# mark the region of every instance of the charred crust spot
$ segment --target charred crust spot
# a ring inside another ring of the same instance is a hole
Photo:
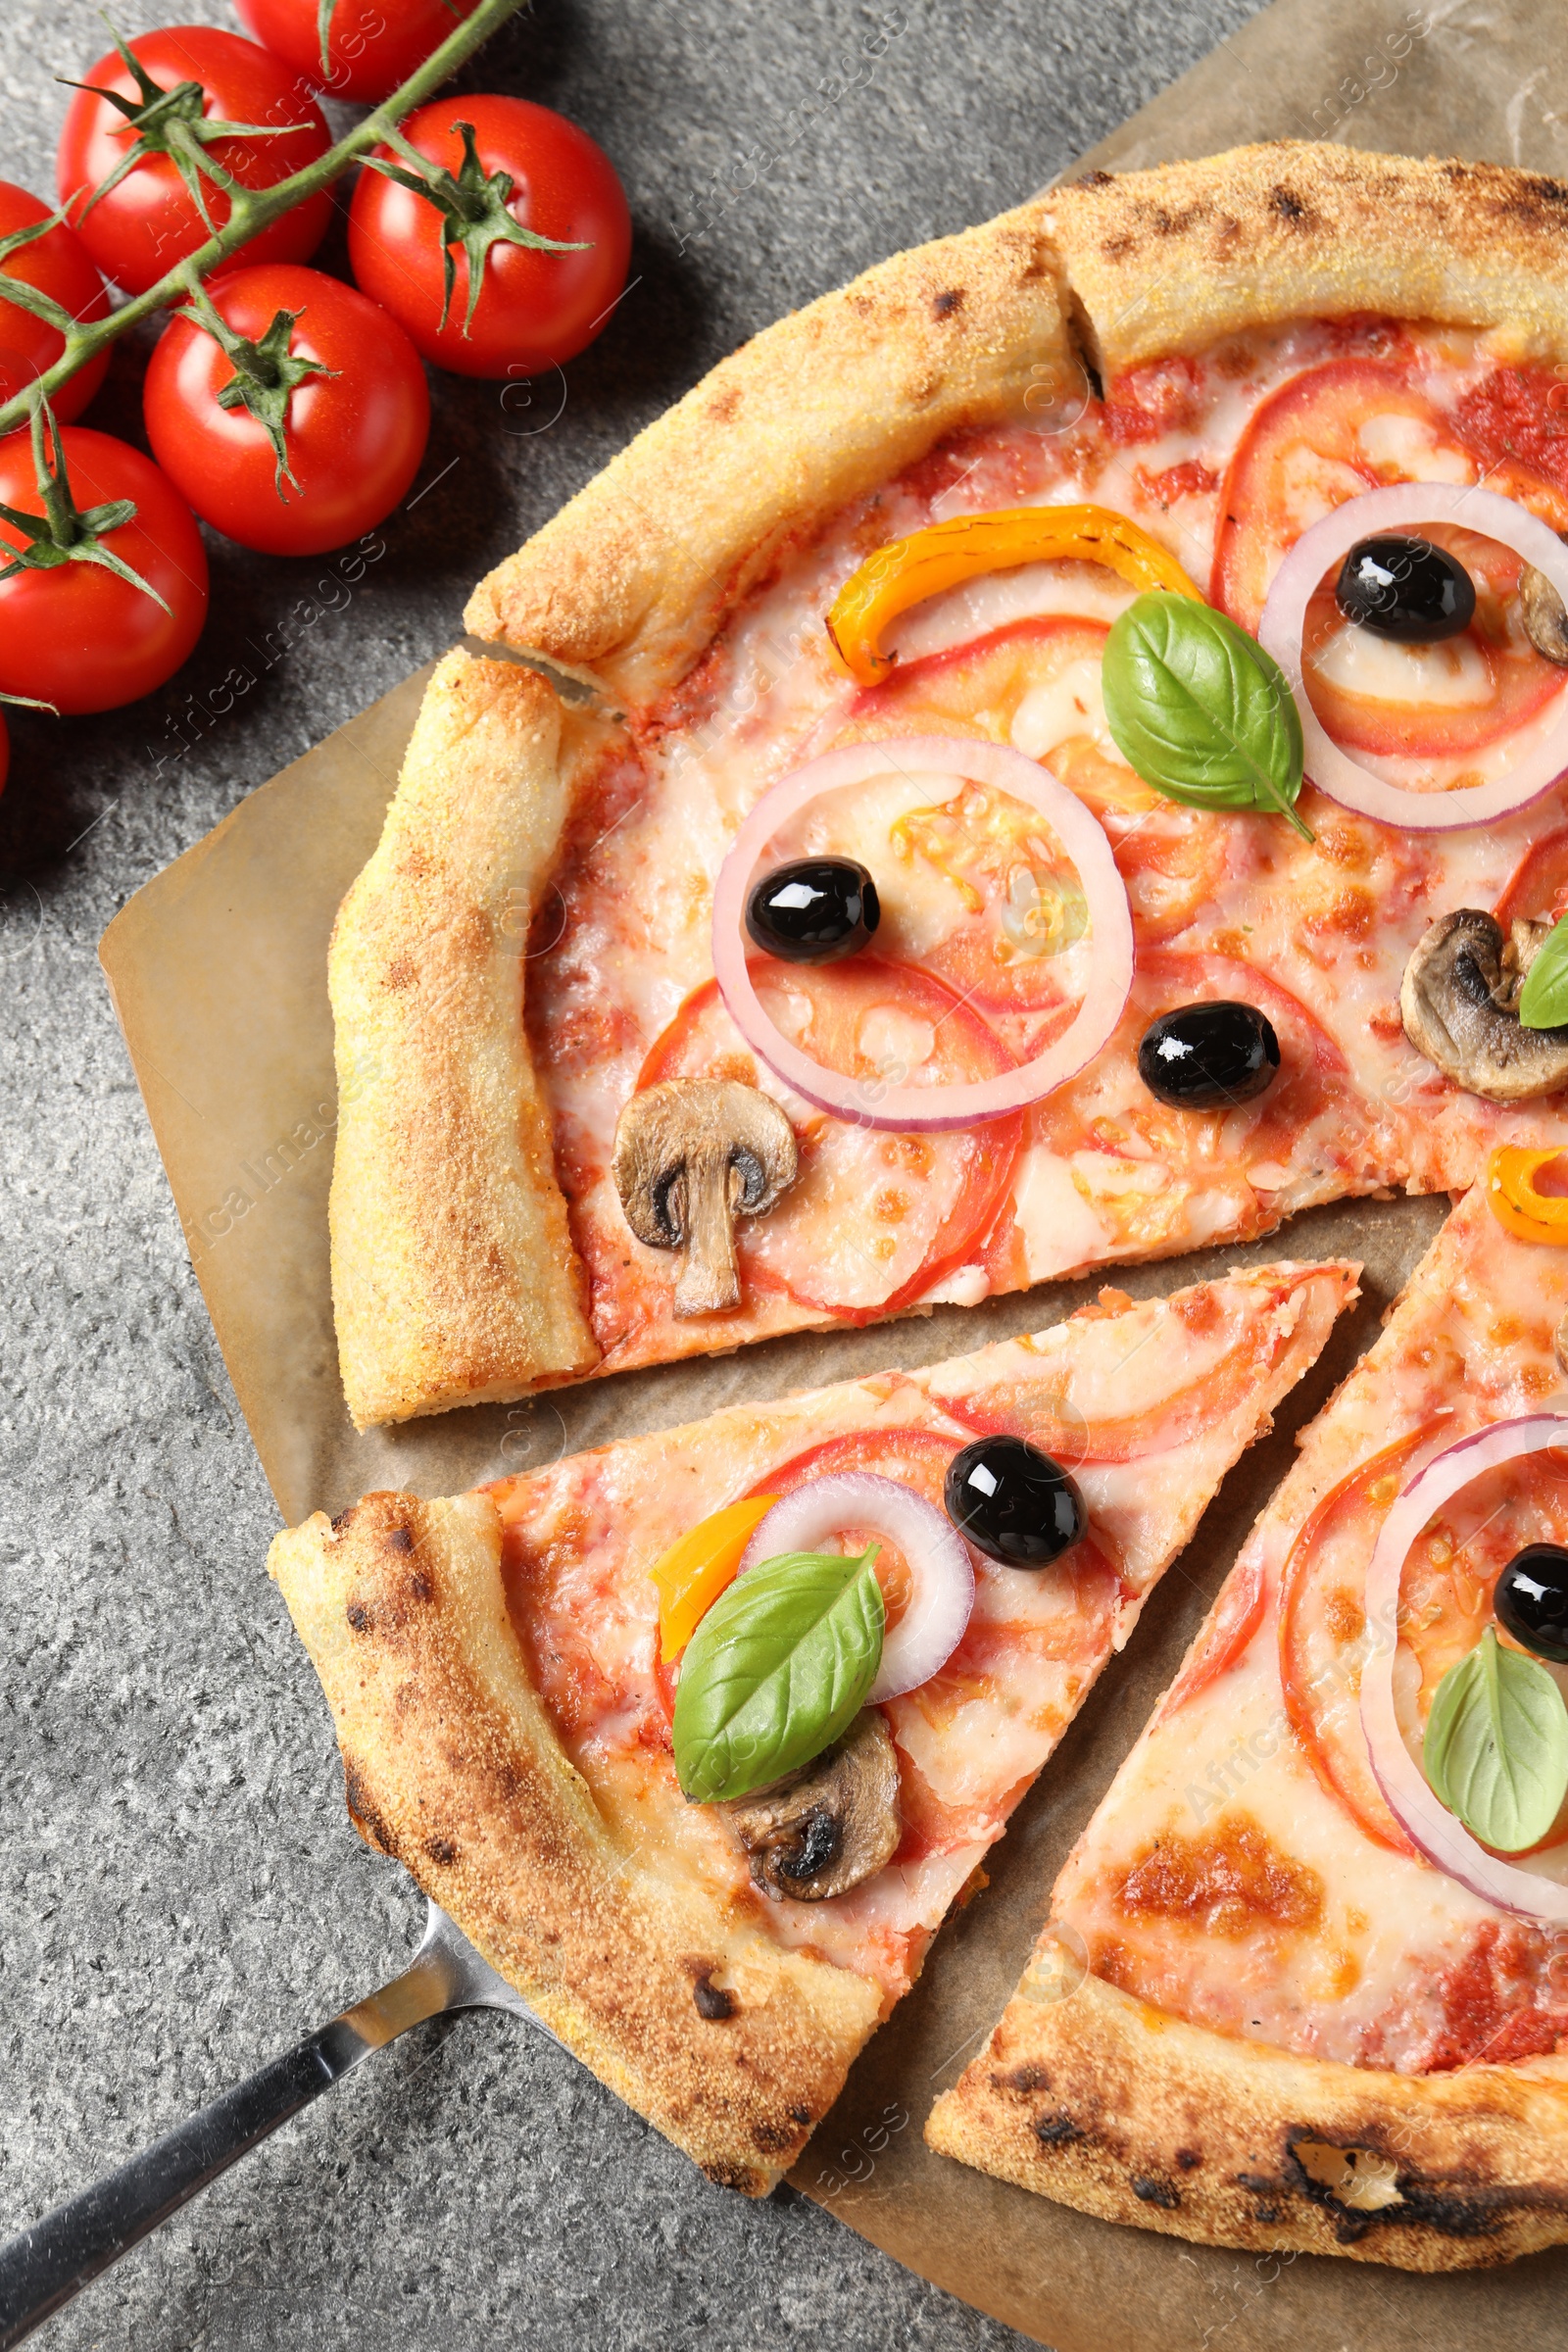
[[[1189,2171],[1199,2168],[1203,2161],[1199,2150],[1184,2147],[1175,2151],[1175,2162],[1180,2170]]]
[[[413,1535],[407,1527],[395,1527],[387,1532],[384,1539],[385,1549],[400,1553],[411,1553],[415,1547]]]
[[[992,2078],[994,2086],[1001,2091],[1010,2091],[1025,2096],[1050,2088],[1049,2074],[1045,2068],[1034,2063],[1026,2063],[1007,2073],[997,2073]]]
[[[706,2178],[714,2185],[749,2193],[756,2184],[756,2174],[752,2168],[743,2164],[725,2163],[706,2164],[701,2168]]]
[[[798,2134],[795,2131],[781,2125],[760,2121],[752,2126],[752,2138],[760,2151],[768,2155],[778,2154],[795,2145]]]
[[[1115,174],[1097,169],[1082,175],[1073,185],[1084,188],[1099,188],[1113,184]]]
[[[741,403],[741,391],[738,385],[729,385],[719,392],[708,403],[707,414],[710,420],[715,423],[724,424],[734,420]]]
[[[1300,222],[1309,219],[1309,209],[1305,203],[1284,184],[1277,184],[1269,191],[1269,203],[1273,211],[1282,219],[1292,222]]]
[[[393,1834],[376,1809],[360,1768],[346,1755],[343,1760],[346,1806],[355,1828],[369,1846],[389,1856],[395,1856],[396,1846]]]
[[[1173,2183],[1150,2176],[1135,2176],[1130,2180],[1131,2191],[1139,2200],[1164,2210],[1175,2210],[1181,2203],[1180,2193]]]
[[[459,1860],[459,1848],[451,1839],[438,1836],[425,1839],[423,1849],[430,1860],[441,1866],[450,1867]]]
[[[347,1622],[353,1630],[359,1633],[368,1633],[371,1629],[371,1619],[369,1611],[361,1602],[351,1601],[346,1606]]]
[[[422,1603],[427,1603],[432,1599],[434,1592],[433,1580],[423,1568],[416,1570],[410,1579],[409,1590],[412,1597]]]
[[[1084,2139],[1088,2134],[1063,2111],[1051,2115],[1043,2115],[1035,2119],[1031,2127],[1035,2136],[1045,2146],[1065,2146]]]
[[[791,2107],[786,2111],[791,2121],[802,2128],[809,2127],[813,2120],[809,2107],[799,2104]]]
[[[1528,225],[1560,228],[1563,224],[1563,208],[1568,205],[1568,189],[1561,183],[1548,178],[1534,175],[1508,185],[1498,208],[1501,213]]]
[[[397,956],[387,965],[384,977],[384,986],[388,991],[399,992],[414,986],[417,977],[417,969],[412,957],[405,954]]]
[[[706,1968],[695,1978],[693,1991],[694,2003],[700,2017],[709,2022],[724,2022],[734,2017],[736,2006],[733,1994],[727,1990],[712,1984],[710,1969]]]
[[[1256,2174],[1247,2173],[1235,2175],[1236,2184],[1255,2196],[1278,2196],[1283,2185],[1280,2180]]]
[[[1125,258],[1136,249],[1136,240],[1130,231],[1122,231],[1105,240],[1101,250],[1107,261],[1117,261]]]
[[[1350,2208],[1332,2189],[1311,2178],[1297,2156],[1291,2140],[1306,2135],[1297,2129],[1287,2134],[1285,2164],[1292,2187],[1334,2219],[1337,2239],[1353,2245],[1379,2227],[1422,2226],[1449,2238],[1484,2239],[1497,2234],[1511,2211],[1533,2207],[1560,2212],[1568,2202],[1560,2192],[1539,2192],[1456,2181],[1440,2184],[1400,2171],[1397,2177],[1397,2200],[1370,2211]],[[1334,2134],[1348,2145],[1378,2147],[1377,2132],[1349,2126]],[[1242,2176],[1241,2185],[1252,2186],[1252,2177]],[[1266,2183],[1277,2193],[1280,2183]]]
[[[340,1536],[352,1520],[356,1506],[351,1505],[330,1520],[330,1528],[333,1536]]]
[[[1193,229],[1206,215],[1208,207],[1201,203],[1198,203],[1173,213],[1160,205],[1153,209],[1152,220],[1156,234],[1162,238],[1185,235]]]
[[[940,292],[934,297],[932,305],[933,316],[939,319],[949,318],[961,308],[965,299],[964,289],[956,288]]]

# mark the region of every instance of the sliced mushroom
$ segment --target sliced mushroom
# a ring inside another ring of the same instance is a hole
[[[1519,585],[1520,610],[1527,635],[1537,651],[1549,661],[1559,664],[1568,664],[1568,612],[1558,592],[1543,571],[1526,564],[1521,573]]]
[[[1406,964],[1399,997],[1405,1036],[1449,1079],[1464,1090],[1503,1104],[1556,1092],[1568,1084],[1568,1027],[1526,1029],[1517,1015],[1518,989],[1551,925],[1516,920],[1507,944],[1493,914],[1474,909],[1458,909],[1433,922]]]
[[[754,1885],[770,1897],[819,1901],[842,1893],[883,1869],[900,1841],[899,1772],[895,1747],[880,1709],[863,1709],[841,1740],[804,1768],[769,1787],[724,1806],[746,1851]]]
[[[620,1115],[614,1143],[613,1174],[627,1222],[638,1239],[651,1247],[683,1252],[673,1300],[677,1316],[690,1317],[724,1311],[738,1304],[741,1297],[732,1221],[769,1210],[798,1174],[798,1152],[794,1132],[782,1109],[760,1090],[737,1081],[676,1080],[656,1085],[634,1095]]]

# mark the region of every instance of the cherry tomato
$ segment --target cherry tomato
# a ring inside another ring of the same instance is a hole
[[[455,251],[455,288],[444,327],[442,216],[432,204],[369,169],[362,170],[349,212],[349,254],[355,280],[402,322],[424,357],[446,368],[478,377],[524,376],[571,359],[602,329],[624,283],[630,253],[630,216],[616,172],[596,142],[561,116],[531,102],[496,95],[448,98],[417,111],[401,127],[417,152],[457,175],[465,159],[458,122],[473,124],[479,162],[486,176],[503,171],[515,182],[507,208],[522,225],[562,243],[584,243],[586,250],[559,254],[498,241],[486,256],[477,307],[465,332],[469,278],[466,253]]]
[[[147,153],[104,200],[85,211],[89,195],[135,145],[136,133],[109,102],[82,88],[68,109],[57,160],[58,190],[98,267],[128,293],[144,292],[211,234],[169,153]],[[167,92],[188,81],[201,85],[204,117],[265,127],[298,125],[278,136],[218,139],[207,149],[213,160],[249,189],[268,189],[318,159],[332,143],[324,118],[288,69],[270,53],[239,35],[206,26],[186,24],[138,35],[128,46],[152,80]],[[317,249],[331,218],[331,198],[323,191],[304,201],[240,249],[247,262],[305,261]],[[137,83],[118,52],[99,59],[82,79],[139,102]],[[228,197],[204,180],[207,207],[219,226],[229,217]]]
[[[101,565],[80,561],[20,571],[0,582],[0,691],[46,700],[66,714],[110,710],[139,698],[164,682],[189,655],[200,634],[209,600],[206,553],[192,514],[164,474],[151,461],[123,442],[85,427],[68,427],[59,434],[77,510],[125,498],[135,502],[135,517],[106,535],[103,544],[158,592],[168,607]],[[31,514],[43,514],[28,435],[16,432],[0,443],[0,503]],[[0,552],[24,546],[24,533],[0,517]]]
[[[336,0],[326,44],[330,71],[322,73],[318,0],[237,0],[238,14],[253,35],[303,78],[340,98],[372,104],[391,96],[476,6],[478,0],[401,0],[401,5],[381,7],[372,0]]]
[[[236,270],[208,287],[216,309],[246,339],[259,342],[280,310],[298,315],[288,342],[291,357],[317,360],[332,373],[305,377],[289,397],[283,440],[292,480],[277,486],[274,447],[265,424],[243,408],[222,409],[217,395],[236,376],[233,364],[211,334],[176,314],[154,352],[144,386],[144,416],[155,457],[200,516],[246,547],[272,554],[316,553],[340,546],[369,529],[405,497],[418,466],[428,435],[429,402],[423,368],[411,342],[392,317],[356,290],[314,270],[288,264]]]
[[[0,275],[23,280],[54,299],[78,320],[92,320],[107,315],[108,295],[97,268],[77,235],[63,223],[0,262]],[[56,329],[21,307],[0,300],[0,402],[8,401],[34,381],[61,355],[65,340]],[[81,413],[103,380],[110,357],[106,350],[73,376],[55,395],[52,404],[58,420],[71,421]],[[50,217],[48,208],[26,190],[0,179],[0,240]]]

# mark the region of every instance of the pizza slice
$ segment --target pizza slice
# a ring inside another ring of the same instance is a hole
[[[1558,425],[1568,309],[1560,190],[1522,172],[1287,144],[1080,183],[889,263],[765,332],[718,368],[474,593],[469,647],[437,667],[379,847],[341,908],[329,971],[343,1094],[332,1197],[334,1294],[345,1393],[359,1426],[816,1327],[863,1322],[1269,1230],[1299,1207],[1347,1194],[1462,1188],[1494,1146],[1558,1115],[1568,1038],[1520,1016],[1520,984],[1568,890],[1568,446]]]
[[[1568,2237],[1568,1203],[1527,1220],[1509,1203],[1507,1153],[1442,1231],[1376,1344],[1301,1441],[1300,1459],[1261,1517],[1172,1685],[1063,1869],[1036,1957],[984,2052],[935,2109],[925,2134],[934,2149],[1095,2214],[1222,2245],[1344,2254],[1427,2271],[1489,2265]],[[1548,1203],[1554,1149],[1532,1153]]]
[[[760,2195],[786,2170],[837,2094],[851,2061],[917,1974],[926,1944],[1053,1749],[1231,1465],[1314,1360],[1356,1287],[1352,1265],[1278,1263],[1138,1304],[1111,1291],[1058,1328],[907,1375],[886,1373],[610,1446],[446,1501],[384,1493],[276,1538],[270,1562],[331,1703],[352,1819],[371,1845],[398,1858],[571,2050],[717,2180]]]

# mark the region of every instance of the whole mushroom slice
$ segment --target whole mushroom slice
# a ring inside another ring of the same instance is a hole
[[[646,1246],[683,1252],[673,1300],[676,1316],[691,1317],[725,1311],[739,1304],[741,1294],[733,1232],[735,1218],[760,1214],[771,1208],[799,1172],[794,1129],[779,1105],[758,1089],[737,1081],[676,1080],[655,1085],[634,1095],[621,1112],[614,1141],[613,1175],[628,1226]]]
[[[1517,1012],[1519,985],[1551,927],[1544,922],[1515,921],[1508,942],[1493,914],[1463,907],[1436,920],[1420,940],[1405,968],[1400,995],[1401,1017],[1407,1039],[1458,1087],[1503,1105],[1555,1092],[1568,1085],[1568,1026],[1533,1030],[1522,1025]]]
[[[880,1709],[867,1707],[834,1745],[804,1767],[775,1784],[723,1806],[747,1852],[752,1880],[761,1892],[775,1898],[820,1900],[841,1894],[876,1874],[888,1863],[900,1842],[899,1771],[895,1746]]]

